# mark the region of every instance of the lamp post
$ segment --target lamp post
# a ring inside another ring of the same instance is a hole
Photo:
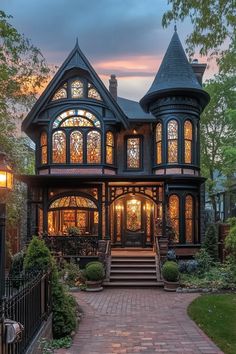
[[[5,309],[5,228],[6,206],[6,197],[8,192],[12,190],[13,186],[13,173],[12,169],[8,166],[6,158],[6,154],[0,152],[0,309],[1,307],[0,319],[1,323],[0,324],[0,352],[4,354],[6,349],[4,341],[5,333],[4,321]]]
[[[5,228],[6,206],[6,196],[8,192],[12,190],[13,186],[13,173],[12,169],[8,165],[6,159],[6,155],[0,152],[0,268],[1,266],[0,273],[0,300],[5,296]]]

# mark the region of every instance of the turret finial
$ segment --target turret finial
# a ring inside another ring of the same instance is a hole
[[[176,22],[174,26],[174,31],[177,32],[177,27]]]

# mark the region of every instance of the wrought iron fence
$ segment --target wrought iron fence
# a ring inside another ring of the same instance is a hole
[[[63,256],[96,256],[98,252],[98,236],[47,236],[43,238],[50,250],[56,253],[60,253]]]
[[[19,343],[7,344],[3,343],[6,347],[5,353],[10,354],[24,354],[31,341],[39,329],[43,321],[47,319],[51,312],[51,287],[50,285],[51,273],[43,273],[45,274],[32,275],[28,275],[16,278],[8,278],[6,281],[6,297],[4,315],[5,319],[10,319],[21,323],[24,327],[22,339]]]

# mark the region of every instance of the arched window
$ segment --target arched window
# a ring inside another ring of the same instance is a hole
[[[93,130],[87,134],[87,163],[98,164],[101,162],[101,136],[100,132]]]
[[[177,163],[178,161],[178,122],[175,120],[170,120],[168,123],[167,129],[168,145],[168,163]]]
[[[156,162],[157,164],[161,164],[162,162],[162,124],[160,123],[158,123],[156,127]]]
[[[48,160],[47,153],[47,134],[46,132],[42,132],[40,138],[40,154],[41,162],[42,166],[43,164],[47,164]]]
[[[192,145],[193,131],[192,124],[188,119],[184,124],[184,162],[187,163],[192,163]]]
[[[101,100],[101,97],[97,90],[96,90],[92,84],[88,83],[88,98],[99,100]]]
[[[70,136],[70,162],[73,163],[83,163],[83,134],[79,131],[73,131]]]
[[[193,198],[191,195],[187,195],[185,199],[185,239],[186,243],[193,243],[194,239],[194,235],[193,231],[194,227],[193,218]]]
[[[106,134],[106,163],[109,164],[114,164],[114,137],[112,132],[110,131],[109,130]]]
[[[72,82],[71,87],[71,97],[74,98],[80,98],[84,96],[84,87],[83,82],[79,80],[76,80]]]
[[[63,87],[57,90],[52,99],[52,101],[63,99],[67,98],[67,85],[66,83]]]
[[[52,147],[53,155],[52,157],[53,163],[66,163],[66,136],[64,132],[65,131],[58,131],[54,132],[52,138]]]
[[[180,203],[178,195],[177,195],[174,194],[169,196],[169,216],[171,225],[175,234],[174,242],[179,242],[179,238],[180,220]]]

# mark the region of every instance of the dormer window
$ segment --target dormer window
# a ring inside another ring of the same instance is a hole
[[[100,101],[102,100],[101,96],[93,84],[84,79],[77,79],[75,80],[66,82],[62,87],[57,90],[52,99],[52,101],[60,100],[69,98],[76,99],[86,98]]]

